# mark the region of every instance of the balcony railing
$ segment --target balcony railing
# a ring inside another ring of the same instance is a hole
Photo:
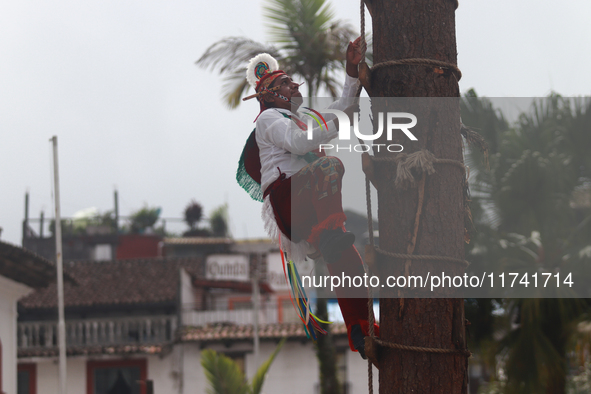
[[[254,313],[253,309],[240,309],[236,310],[223,310],[201,311],[187,311],[183,313],[183,326],[202,326],[214,323],[231,323],[239,325],[249,325],[254,324]],[[296,322],[300,321],[291,305],[280,312],[276,305],[271,305],[263,307],[259,310],[258,323],[261,324]]]
[[[177,318],[174,314],[167,316],[131,317],[78,320],[66,320],[66,340],[67,346],[85,347],[98,346],[160,344],[173,341],[177,326]],[[58,346],[57,341],[58,333],[56,321],[39,321],[35,322],[18,322],[18,349],[35,348],[54,348]],[[252,309],[239,309],[235,310],[199,311],[187,311],[183,313],[183,326],[203,326],[214,323],[231,323],[241,325],[249,325],[254,323],[254,314]],[[274,304],[260,308],[258,323],[265,324],[295,322],[299,321],[295,311],[291,307],[280,310]]]
[[[95,319],[89,320],[74,320],[66,321],[66,346],[96,346],[142,344],[153,344],[170,342],[174,339],[177,323],[177,316],[153,316],[149,317]],[[57,346],[57,322],[23,322],[18,324],[18,348],[51,348]]]

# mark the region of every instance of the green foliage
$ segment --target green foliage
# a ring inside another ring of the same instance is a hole
[[[263,44],[244,37],[227,37],[211,45],[195,64],[218,71],[225,76],[222,92],[225,101],[229,108],[235,108],[241,103],[241,98],[249,87],[245,77],[245,68],[248,61],[260,53],[268,53],[277,59],[282,69],[288,74],[305,80],[309,97],[314,97],[323,89],[335,98],[340,84],[335,77],[335,73],[344,71],[345,57],[345,49],[349,41],[356,35],[348,23],[334,19],[334,14],[327,0],[265,0],[264,15],[272,44]]]
[[[116,230],[117,226],[116,220],[113,211],[107,211],[102,214],[98,213],[94,216],[74,219],[62,219],[61,224],[62,236],[76,236],[87,235],[91,233],[112,233]],[[55,237],[55,221],[53,218],[49,223],[49,232]]]
[[[478,394],[503,394],[505,386],[504,383],[500,382],[491,382],[480,387],[478,391]]]
[[[202,218],[203,214],[203,209],[201,204],[194,200],[192,200],[186,207],[184,211],[184,220],[189,226],[191,230],[194,230],[196,226]]]
[[[210,349],[206,349],[201,354],[202,359],[201,363],[205,371],[205,375],[211,386],[207,391],[208,394],[244,394],[248,393],[248,386],[243,373],[238,365],[231,359]]]
[[[80,235],[84,234],[81,232],[77,232],[74,227],[73,225],[73,221],[69,219],[61,219],[61,226],[62,236]],[[55,237],[55,219],[52,219],[49,224],[49,230],[53,237],[54,235]]]
[[[462,99],[462,119],[466,125],[480,131],[488,143],[490,169],[486,169],[486,162],[475,148],[469,151],[466,160],[471,169],[472,214],[477,231],[467,249],[473,270],[493,272],[571,272],[578,268],[577,281],[583,285],[578,290],[588,297],[588,285],[591,275],[587,262],[587,250],[591,251],[591,204],[585,204],[591,193],[590,163],[588,151],[591,146],[591,99],[566,99],[554,94],[545,99],[536,100],[528,110],[523,112],[515,124],[509,125],[487,99],[478,98],[472,90]],[[575,332],[576,324],[590,308],[588,302],[575,298],[504,299],[497,310],[502,312],[495,317],[488,300],[474,300],[477,309],[466,307],[468,319],[481,319],[494,327],[495,331],[476,324],[475,348],[488,352],[488,368],[494,374],[496,367],[488,349],[494,332],[504,335],[495,353],[501,356],[506,382],[490,386],[492,392],[517,393],[564,393],[568,366],[569,340]],[[559,288],[556,296],[566,296],[565,289]]]
[[[187,206],[184,211],[184,219],[190,228],[182,234],[186,237],[228,237],[228,207],[226,203],[214,209],[209,218],[209,228],[202,227],[198,227],[198,222],[200,222],[203,216],[203,206],[194,200],[192,200]]]
[[[281,64],[290,64],[291,74],[302,76],[306,82],[309,97],[315,96],[323,85],[332,96],[336,97],[338,88],[340,84],[335,80],[333,71],[342,69],[344,65],[344,55],[348,42],[353,38],[354,34],[350,25],[334,19],[334,12],[330,4],[325,0],[267,0],[264,10],[264,15],[271,39],[279,45],[284,56]]]
[[[210,225],[213,236],[218,237],[226,237],[228,234],[228,208],[226,203],[213,211],[210,217]]]
[[[250,394],[259,394],[262,389],[266,375],[272,363],[279,352],[285,343],[287,338],[283,338],[269,358],[261,365],[253,377],[251,383],[251,389]]]
[[[146,206],[141,209],[133,213],[130,217],[130,225],[132,233],[141,233],[145,232],[149,228],[153,228],[157,221],[161,212],[161,208],[150,208]]]
[[[272,363],[287,339],[283,338],[269,358],[260,366],[249,384],[246,379],[243,372],[237,364],[233,360],[226,356],[209,349],[204,350],[201,354],[201,363],[204,369],[206,377],[210,385],[206,392],[209,394],[260,394],[267,373]]]
[[[100,226],[104,226],[108,227],[112,229],[116,229],[117,228],[117,224],[115,215],[114,211],[107,211],[101,215],[99,215],[97,224]]]

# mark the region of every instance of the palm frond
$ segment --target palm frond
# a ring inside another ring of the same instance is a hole
[[[334,14],[327,0],[268,0],[265,8],[265,16],[268,20],[267,26],[272,39],[280,44],[282,50],[285,54],[285,62],[291,65],[292,73],[303,77],[306,81],[309,95],[314,97],[323,86],[334,96],[334,87],[323,84],[327,79],[322,77],[325,72],[344,69],[344,56],[347,43],[354,35],[353,30],[348,23],[334,20]]]
[[[540,329],[533,327],[527,327],[530,329],[524,330],[517,330],[510,336],[508,357],[505,364],[508,376],[507,393],[539,393],[544,392],[544,388],[549,378],[559,375],[564,372],[564,356],[558,353],[553,345]]]
[[[196,61],[196,65],[206,69],[209,67],[213,70],[222,73],[233,71],[237,68],[245,66],[245,63],[251,58],[262,52],[266,52],[274,56],[279,56],[277,49],[271,45],[266,45],[250,39],[242,37],[227,37],[211,45],[200,58]]]
[[[244,375],[237,364],[231,359],[210,349],[206,349],[201,354],[201,363],[204,369],[206,377],[211,387],[207,391],[208,394],[248,394],[248,386],[245,380]]]
[[[250,86],[246,80],[244,76],[244,70],[238,68],[235,72],[225,77],[222,88],[222,96],[226,105],[227,105],[229,109],[233,109],[237,107],[242,101],[242,97],[246,95]]]
[[[249,60],[260,53],[266,52],[273,56],[281,62],[282,57],[277,48],[272,45],[266,45],[250,39],[239,37],[227,37],[211,45],[201,57],[195,63],[202,68],[213,70],[225,75],[222,91],[222,96],[229,108],[236,108],[240,103],[242,97],[247,90],[249,86],[245,78],[245,72],[246,66]]]
[[[265,380],[266,375],[269,369],[275,358],[285,343],[287,338],[283,338],[279,343],[272,354],[270,356],[259,368],[253,377],[251,383],[251,390],[250,394],[258,394],[260,393]]]
[[[329,4],[326,0],[268,0],[264,8],[264,16],[268,21],[266,24],[269,30],[269,34],[273,41],[284,44],[284,46],[302,47],[303,44],[313,42],[317,34],[322,32],[327,29],[327,25],[334,17],[334,13]]]
[[[231,37],[225,38],[211,45],[196,63],[200,67],[213,70],[225,75],[222,92],[224,100],[231,109],[239,105],[241,96],[246,92],[248,86],[244,81],[244,69],[249,59],[263,52],[269,53],[276,58],[284,71],[296,78],[301,77],[306,81],[309,96],[314,97],[323,88],[333,97],[337,97],[337,85],[333,76],[341,73],[345,65],[345,54],[347,43],[354,38],[355,34],[351,25],[343,21],[334,19],[334,11],[327,0],[265,0],[264,15],[271,40],[278,45],[266,45],[243,37]]]

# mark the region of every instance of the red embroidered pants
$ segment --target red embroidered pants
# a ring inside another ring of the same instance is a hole
[[[319,237],[323,230],[340,228],[344,230],[345,215],[342,208],[341,188],[344,169],[342,162],[336,157],[325,156],[311,163],[289,178],[282,174],[279,179],[267,188],[264,195],[269,195],[274,212],[276,221],[281,231],[295,243],[306,240],[318,250]],[[351,327],[359,323],[364,334],[368,336],[368,309],[367,290],[363,288],[349,288],[340,287],[334,289],[349,335],[350,348],[354,350],[350,337]],[[341,257],[337,262],[327,265],[330,275],[339,277],[343,275],[351,277],[358,276],[363,277],[364,271],[361,258],[356,248],[352,246],[343,252]],[[376,335],[379,335],[379,329],[376,325]],[[350,292],[359,292],[354,294]]]

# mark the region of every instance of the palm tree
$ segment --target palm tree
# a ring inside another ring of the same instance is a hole
[[[582,266],[581,262],[586,258],[585,250],[590,250],[591,228],[591,209],[573,204],[573,197],[577,191],[589,191],[590,177],[588,153],[591,118],[591,101],[565,99],[554,94],[543,100],[537,100],[512,128],[507,126],[484,99],[480,104],[473,91],[465,99],[462,113],[464,121],[486,130],[483,134],[488,137],[490,148],[490,171],[483,171],[471,152],[471,162],[477,169],[472,182],[474,219],[480,231],[474,240],[471,260],[489,265],[485,269],[490,272],[500,269],[527,272],[571,272]],[[499,349],[508,379],[504,389],[508,393],[565,393],[568,345],[576,323],[590,306],[579,299],[538,298],[534,299],[506,299],[502,306],[509,323]],[[590,273],[580,269],[577,282],[588,283]],[[579,146],[586,143],[587,150]]]
[[[207,394],[260,394],[267,373],[272,363],[287,339],[283,338],[270,356],[257,370],[250,383],[248,383],[243,372],[237,363],[228,357],[209,349],[203,350],[201,363],[205,371],[205,375],[210,385]]]
[[[334,78],[338,71],[344,70],[345,50],[350,39],[355,35],[349,24],[340,20],[336,20],[331,5],[325,0],[267,0],[264,10],[264,15],[271,40],[271,44],[265,44],[243,37],[227,37],[211,45],[195,63],[201,67],[216,70],[225,75],[223,90],[224,101],[231,108],[235,108],[240,104],[241,98],[248,88],[248,84],[245,78],[245,68],[248,60],[260,53],[268,53],[277,59],[284,71],[290,75],[302,77],[306,83],[309,97],[313,97],[324,90],[334,98],[337,94],[340,83]]]
[[[131,233],[142,233],[148,229],[153,227],[157,222],[161,212],[161,208],[156,207],[152,208],[146,206],[141,209],[131,214],[130,218],[131,224],[130,222]]]
[[[197,225],[203,216],[203,209],[201,204],[194,200],[192,200],[186,207],[184,211],[184,220],[187,224],[191,230],[195,230]]]
[[[211,214],[209,219],[211,231],[213,236],[218,237],[228,237],[228,204],[223,204],[214,210]]]

